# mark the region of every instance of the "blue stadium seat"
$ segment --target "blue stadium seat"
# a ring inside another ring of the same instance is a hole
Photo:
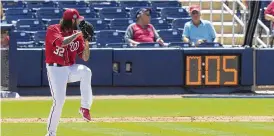
[[[101,18],[113,19],[116,18],[127,18],[129,17],[127,13],[124,8],[102,8],[99,12],[100,19]]]
[[[77,9],[80,15],[85,17],[86,18],[97,18],[98,17],[96,12],[95,12],[93,8],[85,7],[75,7],[73,8]],[[64,8],[64,12],[65,10],[67,8]]]
[[[34,34],[34,38],[35,42],[39,44],[39,45],[43,45],[45,40],[46,32],[47,31],[39,31]]]
[[[120,3],[122,7],[126,8],[137,7],[150,7],[150,3],[147,1],[121,1]]]
[[[95,31],[106,30],[110,29],[109,28],[107,22],[105,20],[96,18],[92,19],[87,19],[89,18],[85,19],[87,21],[93,25],[95,29]]]
[[[183,18],[181,19],[175,19],[172,23],[173,29],[183,29],[185,24],[186,23],[192,19],[190,18]]]
[[[34,41],[30,41],[26,42],[17,42],[17,47],[20,48],[31,48],[36,47],[36,45]]]
[[[46,24],[47,24],[47,26],[55,24],[59,24],[60,20],[61,19],[51,19],[49,20],[48,20]]]
[[[105,47],[110,48],[127,48],[128,46],[128,44],[126,43],[108,43],[110,44],[106,44]]]
[[[43,0],[45,1],[26,1],[27,8],[31,8],[29,9],[33,8],[37,8],[48,7],[56,7],[56,5],[54,1],[49,1]]]
[[[10,8],[6,9],[5,14],[6,16],[6,20],[9,22],[13,21],[17,21],[19,19],[30,19],[34,18],[34,16],[30,10],[26,8]]]
[[[63,10],[62,10],[58,8],[39,8],[37,11],[37,18],[42,19],[55,19],[59,18],[58,19],[62,18],[63,14]]]
[[[154,9],[155,9],[159,8],[157,9],[161,8],[160,9],[164,7],[180,7],[181,4],[177,1],[151,1],[151,4]]]
[[[170,42],[169,45],[169,47],[178,47],[185,48],[192,47],[189,43],[177,42]]]
[[[162,19],[151,19],[151,23],[155,28],[156,30],[161,29],[170,29],[171,27],[172,26],[168,24],[166,20]]]
[[[96,42],[89,42],[89,47],[92,48],[98,48],[98,44],[97,46]]]
[[[161,38],[166,42],[181,42],[182,40],[182,34],[176,30],[168,29],[170,30],[161,30],[158,32]]]
[[[14,0],[15,1],[1,1],[2,3],[3,8],[21,8],[25,7],[25,5],[22,1],[18,1]]]
[[[143,8],[141,7],[134,7],[130,9],[130,17],[134,19],[136,18],[136,12],[141,8]],[[151,10],[152,8],[151,17],[152,18],[158,18],[159,16],[159,15],[156,10],[155,11],[152,7]],[[144,8],[149,8],[151,7],[142,7]]]
[[[5,14],[8,15],[15,15],[26,14],[30,14],[31,12],[29,9],[25,8],[8,8],[5,10]]]
[[[119,5],[119,3],[115,1],[91,1],[90,4],[91,7],[95,8],[110,7],[118,7]]]
[[[223,45],[219,43],[209,42],[211,43],[203,43],[195,47],[204,48],[223,48]]]
[[[161,14],[162,18],[184,18],[189,17],[189,15],[187,11],[183,8],[173,8],[175,7],[171,8],[170,7],[168,8],[164,8],[161,10]]]
[[[125,31],[130,24],[134,23],[134,20],[130,19],[126,19],[128,18],[124,19],[113,19],[110,24],[110,29],[115,30],[120,30]]]
[[[43,30],[45,29],[43,24],[40,20],[34,19],[19,19],[16,24],[16,29],[22,31],[36,31]]]
[[[157,48],[162,46],[158,43],[141,43],[137,45],[137,48]],[[135,48],[134,46],[133,48]]]
[[[101,46],[105,46],[108,43],[123,43],[124,41],[124,33],[113,30],[107,30],[103,31],[99,31],[96,35],[97,39],[97,43]]]
[[[20,31],[14,31],[15,37],[19,43],[20,42],[33,41],[33,37],[32,33],[28,32]]]
[[[87,7],[88,5],[85,1],[81,0],[83,1],[78,0],[80,1],[73,0],[75,1],[58,1],[58,4],[60,8],[70,8],[83,7]]]

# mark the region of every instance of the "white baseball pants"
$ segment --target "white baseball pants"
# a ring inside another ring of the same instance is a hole
[[[81,103],[81,107],[83,108],[90,109],[90,108],[92,104],[92,98],[91,79],[92,73],[90,69],[86,66],[78,64],[75,64],[71,66],[65,66],[61,67],[53,66],[48,66],[48,63],[46,67],[47,69],[48,79],[51,92],[53,99],[53,103],[48,119],[47,129],[48,131],[48,136],[55,136],[61,115],[66,96],[66,93],[67,83],[75,82],[80,81]]]

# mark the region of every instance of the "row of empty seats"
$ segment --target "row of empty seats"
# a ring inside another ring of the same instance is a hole
[[[23,8],[31,8],[50,7],[60,7],[65,8],[74,7],[93,7],[97,8],[104,7],[149,7],[157,8],[162,7],[180,7],[180,2],[176,1],[85,1],[81,0],[67,1],[52,1],[48,0],[44,1],[12,1],[8,0],[10,1],[2,1],[3,7],[6,8],[22,7]]]
[[[119,18],[117,19],[108,20],[104,19],[86,19],[86,21],[87,21],[94,25],[96,31],[105,30],[116,30],[125,31],[129,25],[135,22],[135,20],[128,18]],[[58,24],[60,20],[61,19],[52,19],[43,21],[36,19],[21,19],[17,21],[16,26],[16,30],[25,31],[33,31],[46,30],[46,27],[53,24]],[[177,19],[173,20],[170,24],[167,20],[163,19],[151,19],[151,24],[153,24],[156,30],[157,29],[183,29],[186,22],[190,20],[190,18],[183,18],[181,19]]]
[[[46,32],[46,31],[29,32],[19,31],[14,31],[15,35],[14,36],[16,37],[18,45],[18,47],[31,47],[29,46],[38,47],[44,47],[44,43]],[[105,47],[109,46],[109,44],[119,43],[124,43],[124,36],[125,32],[118,31],[112,30],[104,30],[102,31],[98,31],[95,36],[93,42],[95,42],[96,47]],[[163,30],[159,30],[158,32],[165,42],[181,42],[182,40],[182,31],[170,29],[167,29]]]
[[[33,10],[26,8],[8,8],[5,10],[5,14],[7,22],[17,21],[19,19],[41,19],[39,20],[46,19],[53,19],[58,18],[58,19],[62,18],[63,13],[65,9],[55,8],[40,8]],[[126,10],[125,8],[114,7],[116,8],[102,8],[98,10],[98,11],[92,8],[77,8],[80,14],[86,18],[99,18],[104,19],[123,18],[130,18],[135,19],[136,11],[140,9],[140,7],[137,7]],[[189,17],[189,15],[187,11],[183,8],[175,7],[167,7],[169,8],[164,8],[160,11],[158,12],[155,10],[152,11],[151,18],[160,18],[164,19],[171,18],[182,18]]]
[[[183,8],[181,8],[180,2],[176,1],[91,1],[87,2],[83,1],[20,1],[16,2],[10,1],[2,1],[3,7],[7,22],[16,24],[15,30],[16,28],[15,34],[19,47],[44,47],[44,43],[47,26],[58,23],[62,17],[63,13],[66,8],[76,8],[84,18],[95,26],[96,33],[93,39],[92,47],[120,47],[125,44],[124,38],[124,34],[127,27],[136,21],[135,17],[137,10],[144,7],[152,9],[151,22],[158,31],[163,40],[170,43],[175,42],[181,42],[184,25],[186,22],[190,20],[188,12]]]

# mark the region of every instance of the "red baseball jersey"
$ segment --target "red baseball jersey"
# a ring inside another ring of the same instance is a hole
[[[83,36],[80,36],[68,45],[64,47],[61,47],[63,41],[65,36],[66,37],[72,35],[72,34],[77,32],[78,31],[65,32],[61,32],[61,28],[60,24],[56,24],[54,25],[50,25],[47,29],[45,43],[45,56],[46,58],[45,62],[48,63],[56,63],[65,66],[69,66],[75,64],[77,54],[81,59],[84,48],[85,44],[83,38]]]

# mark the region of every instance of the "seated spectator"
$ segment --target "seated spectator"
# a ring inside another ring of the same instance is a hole
[[[200,8],[198,5],[194,5],[190,7],[190,12],[192,20],[186,23],[184,27],[183,37],[183,41],[187,43],[191,43],[193,46],[193,44],[198,45],[205,42],[218,42],[218,38],[216,38],[216,32],[213,26],[210,21],[204,20],[201,19],[201,15]]]
[[[1,30],[1,48],[8,48],[9,46],[9,40],[8,31]]]
[[[128,27],[125,34],[125,41],[131,45],[129,46],[135,47],[140,43],[150,43],[157,42],[161,44],[163,46],[165,46],[164,41],[162,40],[152,24],[150,24],[150,19],[151,9],[147,8],[143,8],[139,10],[138,10],[136,14],[137,22],[130,25]]]
[[[265,14],[265,19],[272,22],[273,26],[272,24],[272,35],[274,35],[274,25],[273,27],[274,23],[273,24],[274,20],[274,1],[272,1],[267,7],[264,14]],[[273,40],[274,38],[272,38],[271,45],[273,45]]]

